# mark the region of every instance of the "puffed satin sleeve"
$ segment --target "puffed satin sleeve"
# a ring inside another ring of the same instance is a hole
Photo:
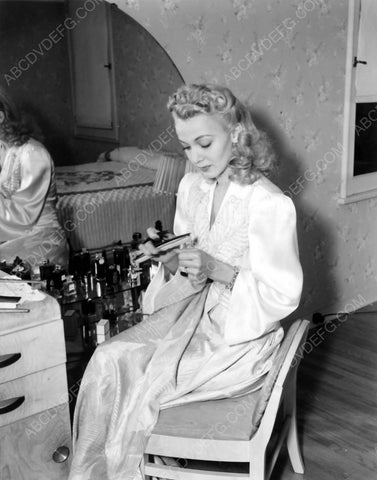
[[[51,162],[49,154],[43,147],[35,146],[25,146],[25,148],[21,147],[20,158],[15,161],[20,161],[20,186],[8,197],[0,193],[0,242],[2,242],[16,238],[25,233],[26,229],[32,227],[37,221],[42,211],[48,191],[51,179]]]
[[[174,225],[173,229],[175,235],[182,235],[186,233],[190,233],[190,220],[186,208],[190,199],[189,198],[189,193],[190,187],[195,180],[197,174],[193,173],[187,173],[182,179],[179,185],[177,196],[176,213],[175,211]]]
[[[278,326],[278,322],[294,311],[298,306],[302,289],[303,277],[302,270],[299,260],[296,229],[296,213],[292,200],[281,193],[273,192],[253,199],[249,206],[250,223],[248,231],[249,249],[248,268],[241,268],[232,291],[225,330],[225,339],[228,344],[236,344],[257,338]]]

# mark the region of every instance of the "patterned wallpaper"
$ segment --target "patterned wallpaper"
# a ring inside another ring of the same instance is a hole
[[[348,310],[377,299],[377,260],[374,247],[377,243],[376,199],[340,206],[337,200],[340,187],[345,59],[348,1],[342,0],[205,0],[116,0],[119,6],[148,30],[167,51],[186,82],[199,81],[213,81],[226,84],[243,100],[251,103],[257,123],[271,135],[280,154],[280,167],[275,179],[279,186],[294,200],[298,213],[298,225],[301,256],[305,274],[305,283],[300,314],[310,314],[314,311]]]

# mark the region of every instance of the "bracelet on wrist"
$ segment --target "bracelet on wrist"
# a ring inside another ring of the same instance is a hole
[[[239,267],[234,266],[233,269],[233,275],[231,280],[225,285],[225,289],[232,291],[233,288],[239,273],[240,269]]]

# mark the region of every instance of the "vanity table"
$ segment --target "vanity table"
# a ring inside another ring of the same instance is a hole
[[[38,301],[26,301],[21,305],[29,312],[0,312],[0,478],[8,480],[65,480],[68,476],[71,447],[71,437],[66,370],[66,355],[63,325],[59,303],[49,295],[41,294],[43,298]]]

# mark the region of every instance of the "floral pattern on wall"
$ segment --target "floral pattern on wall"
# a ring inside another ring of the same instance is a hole
[[[228,85],[241,99],[251,104],[257,124],[270,133],[280,154],[280,170],[274,181],[294,200],[298,214],[298,228],[301,257],[305,275],[304,293],[299,314],[311,316],[312,311],[328,312],[334,308],[341,311],[359,303],[377,300],[377,258],[374,247],[377,243],[376,198],[344,206],[338,203],[342,152],[343,112],[348,4],[347,0],[304,0],[292,2],[275,0],[148,0],[138,3],[127,0],[117,0],[117,4],[148,30],[167,51],[186,82],[213,81]],[[166,5],[174,5],[166,14]]]

